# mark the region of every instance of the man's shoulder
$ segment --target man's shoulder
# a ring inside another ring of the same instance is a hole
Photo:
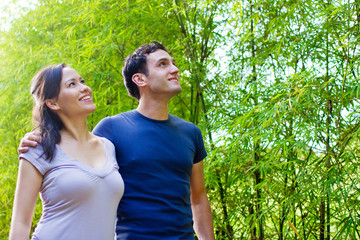
[[[102,136],[107,138],[111,137],[115,129],[116,130],[121,129],[127,121],[127,120],[132,113],[132,111],[127,111],[129,112],[120,113],[112,116],[108,116],[104,118],[97,124],[93,130],[93,133],[98,136]]]
[[[129,111],[120,113],[115,115],[109,116],[104,117],[101,121],[109,121],[123,119],[133,117],[135,114],[135,110],[131,110]]]
[[[169,119],[175,124],[181,127],[188,128],[192,128],[190,129],[197,128],[198,128],[195,124],[189,121],[183,119],[174,115],[170,114],[169,115]]]

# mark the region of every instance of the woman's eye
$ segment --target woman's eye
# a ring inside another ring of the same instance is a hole
[[[83,84],[85,84],[85,80],[83,80],[79,81]]]
[[[76,85],[74,84],[76,83],[73,82],[69,83],[69,87]]]

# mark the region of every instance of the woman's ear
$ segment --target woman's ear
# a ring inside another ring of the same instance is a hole
[[[140,73],[137,73],[132,76],[132,80],[138,87],[142,87],[146,85],[146,76],[144,74]]]
[[[57,99],[49,99],[45,100],[45,103],[50,109],[55,111],[60,109],[60,108],[57,103],[56,100]]]

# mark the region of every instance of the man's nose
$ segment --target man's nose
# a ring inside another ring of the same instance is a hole
[[[178,73],[179,71],[180,70],[176,67],[177,66],[172,64],[171,67],[171,73]]]

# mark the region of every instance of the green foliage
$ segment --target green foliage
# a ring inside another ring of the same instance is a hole
[[[0,160],[2,170],[0,176],[0,192],[2,209],[0,213],[0,239],[5,239],[8,233],[17,170],[16,151],[20,138],[31,129],[31,112],[32,100],[29,93],[30,79],[43,66],[64,62],[75,68],[93,89],[97,110],[88,120],[91,130],[101,118],[135,108],[138,103],[127,96],[121,74],[124,58],[138,46],[153,40],[161,41],[171,52],[180,68],[183,91],[171,101],[169,108],[171,113],[197,124],[203,131],[209,155],[205,162],[206,184],[213,211],[216,239],[359,239],[359,215],[357,210],[359,195],[358,167],[360,122],[359,117],[359,55],[360,1],[333,2],[313,1],[256,1],[210,1],[204,0],[170,1],[146,0],[110,1],[39,0],[34,9],[30,9],[13,21],[10,30],[1,32],[0,45]],[[34,227],[41,214],[40,201],[35,212]]]
[[[227,208],[234,210],[236,214],[231,216],[219,215],[224,222],[230,221],[231,228],[225,229],[224,238],[240,238],[253,239],[276,238],[280,239],[311,238],[329,239],[358,238],[358,216],[349,205],[346,211],[341,205],[357,202],[359,191],[352,187],[357,184],[356,174],[358,143],[357,138],[359,125],[357,95],[352,95],[358,83],[359,73],[355,63],[358,41],[358,21],[354,21],[352,9],[357,7],[350,3],[342,4],[336,3],[311,2],[255,1],[244,1],[233,8],[232,14],[238,16],[231,19],[229,23],[236,31],[228,35],[234,40],[228,56],[231,60],[229,69],[216,79],[214,89],[224,94],[214,102],[215,108],[211,113],[214,127],[222,134],[218,141],[214,155],[221,156],[221,165],[218,159],[213,164],[213,175],[222,168],[221,179],[211,178],[216,187],[221,181]],[[220,191],[214,191],[214,199],[222,198]],[[344,190],[351,186],[349,192]],[[235,215],[236,221],[232,221]]]

